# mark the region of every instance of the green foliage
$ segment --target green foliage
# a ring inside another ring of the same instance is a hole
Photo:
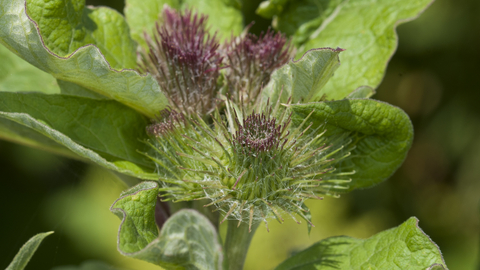
[[[332,0],[271,0],[263,3],[257,12],[266,17],[275,15],[275,19],[277,28],[291,34],[298,49],[297,56],[301,56],[307,51],[314,48],[331,47],[339,47],[346,50],[342,55],[341,60],[342,64],[333,78],[326,86],[324,91],[334,93],[328,98],[341,99],[360,86],[365,85],[376,88],[380,83],[386,68],[387,63],[395,51],[397,44],[397,37],[394,28],[400,23],[415,19],[433,0],[381,0],[373,3],[369,0],[352,0],[348,1]]]
[[[280,94],[282,95],[280,101],[285,102],[292,96],[292,103],[314,101],[321,99],[325,95],[326,99],[336,94],[332,92],[327,92],[322,89],[328,81],[333,75],[340,64],[338,54],[343,50],[326,48],[327,49],[319,49],[308,51],[303,57],[297,61],[291,61],[274,72],[271,77],[270,81],[263,91],[264,99],[270,98],[273,102],[277,101]]]
[[[408,115],[398,108],[382,102],[368,99],[349,99],[345,100],[290,105],[293,111],[292,122],[299,124],[312,112],[308,121],[313,123],[313,127],[324,126],[327,131],[325,135],[334,138],[340,138],[347,135],[353,142],[344,147],[355,146],[351,152],[351,156],[336,164],[335,166],[338,172],[354,170],[356,173],[351,176],[352,180],[348,191],[372,186],[388,178],[402,163],[411,145],[413,138],[413,128]]]
[[[400,226],[377,234],[368,239],[362,240],[344,236],[331,237],[323,240],[296,254],[279,265],[275,270],[289,270],[300,269],[305,270],[350,269],[354,270],[359,269],[406,269],[413,270],[434,269],[438,270],[447,268],[438,247],[418,226],[418,219],[412,217]]]
[[[99,164],[105,168],[142,179],[155,180],[159,178],[154,165],[140,153],[147,152],[145,128],[149,119],[166,107],[168,102],[156,80],[149,74],[142,75],[135,71],[137,45],[146,46],[141,33],[151,32],[165,3],[180,11],[188,7],[215,19],[208,22],[211,33],[217,31],[222,40],[241,33],[243,23],[238,0],[153,0],[141,1],[127,0],[125,11],[126,20],[113,9],[85,7],[85,0],[0,0],[0,43],[6,46],[0,48],[0,91],[0,130],[0,138],[6,139]],[[386,179],[401,165],[412,143],[413,131],[409,118],[401,109],[368,98],[374,94],[397,43],[395,28],[397,24],[416,17],[432,0],[379,0],[373,4],[367,0],[270,0],[262,3],[257,12],[265,17],[274,18],[274,26],[292,37],[300,59],[289,63],[274,72],[262,94],[264,98],[285,103],[292,96],[292,104],[287,105],[292,112],[293,124],[298,125],[306,119],[313,124],[310,131],[325,130],[330,143],[344,146],[345,156],[324,161],[335,163],[335,176],[353,175],[347,191],[373,186]],[[155,209],[160,189],[159,182],[143,182],[122,193],[110,210],[122,219],[118,236],[118,249],[123,255],[147,261],[168,269],[221,269],[223,256],[216,229],[205,216],[193,210],[181,210],[170,217],[159,231],[155,221]],[[443,269],[444,263],[437,247],[417,226],[417,219],[411,219],[399,227],[379,234],[367,240],[339,237],[329,238],[296,255],[282,264],[278,269],[329,269],[334,266],[385,269],[396,265],[406,269]],[[21,250],[7,270],[22,269],[47,233],[32,238]],[[78,267],[63,267],[58,269],[113,269],[101,263],[88,262]],[[302,199],[298,210],[308,222],[311,216]],[[200,151],[202,163],[216,163],[216,159],[210,160]],[[321,179],[324,186],[337,181],[349,179]],[[43,93],[9,93],[21,90],[36,90]],[[39,69],[29,67],[21,58]],[[331,155],[324,155],[317,160],[326,159]],[[204,196],[204,187],[197,193]]]
[[[137,150],[143,150],[147,146],[138,140],[146,139],[145,127],[148,123],[144,117],[131,109],[111,100],[100,100],[60,95],[48,95],[37,93],[16,93],[0,92],[0,118],[12,121],[20,125],[12,125],[8,122],[2,122],[9,126],[9,131],[15,134],[8,137],[14,140],[33,140],[48,149],[52,146],[37,138],[39,133],[54,141],[57,145],[62,145],[79,156],[110,169],[141,178],[155,179],[153,172],[153,165],[146,160]],[[34,132],[27,132],[23,127],[32,128]]]
[[[51,75],[36,68],[13,53],[3,46],[0,46],[0,59],[2,59],[2,63],[0,65],[0,91],[8,91],[12,92],[21,91],[34,91],[46,93],[48,94],[59,93],[59,89],[55,80]],[[40,85],[39,82],[43,82]]]
[[[236,36],[243,30],[243,20],[241,12],[237,9],[235,4],[228,1],[220,0],[150,0],[144,1],[126,0],[125,15],[128,22],[131,28],[132,37],[141,45],[146,47],[143,35],[144,32],[151,34],[155,26],[155,22],[159,20],[159,17],[162,12],[164,5],[168,5],[172,8],[179,10],[190,8],[201,13],[205,14],[214,19],[208,21],[207,25],[210,29],[211,35],[218,31],[217,35],[223,40],[231,37],[232,34]]]
[[[53,233],[54,232],[45,232],[47,233],[42,233],[38,234],[33,237],[23,245],[10,264],[6,269],[7,270],[23,270],[30,260],[39,246],[43,240],[44,238]]]
[[[105,48],[97,44],[89,45],[80,48],[65,58],[60,57],[47,49],[43,43],[43,38],[39,35],[37,25],[25,13],[23,0],[0,0],[0,43],[18,55],[31,64],[52,75],[58,79],[75,83],[85,88],[121,102],[151,117],[166,106],[167,102],[157,83],[150,75],[142,76],[135,71],[129,70],[116,71],[111,68],[111,64],[106,59],[101,50]],[[69,16],[65,13],[57,12],[59,16]],[[60,9],[60,6],[53,6],[54,9]],[[120,27],[114,24],[109,27]],[[44,17],[37,17],[41,21]]]
[[[120,197],[112,206],[110,210],[122,219],[118,236],[118,250],[124,255],[147,261],[169,269],[221,269],[222,257],[222,251],[215,228],[204,216],[193,210],[181,210],[170,217],[161,229],[160,234],[155,223],[155,208],[158,191],[158,182],[143,182],[122,193]]]
[[[93,7],[85,7],[85,0],[68,0],[56,1],[34,0],[26,0],[27,13],[32,20],[36,22],[44,43],[48,49],[60,57],[64,57],[69,55],[81,47],[90,44],[95,44],[100,50],[108,62],[110,66],[118,70],[136,67],[136,44],[130,37],[129,32],[129,28],[123,16],[113,9],[105,7],[91,8]]]

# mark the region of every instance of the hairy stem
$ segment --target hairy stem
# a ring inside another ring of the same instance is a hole
[[[251,232],[249,232],[249,227],[247,223],[243,223],[237,228],[238,220],[228,220],[228,226],[227,233],[225,243],[225,254],[224,269],[233,270],[242,270],[243,268],[251,240],[259,224],[259,223],[252,225]]]

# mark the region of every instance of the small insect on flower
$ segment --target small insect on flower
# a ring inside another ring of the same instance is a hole
[[[222,222],[229,219],[248,222],[251,229],[252,223],[264,220],[268,230],[267,218],[274,217],[281,223],[283,222],[282,212],[286,214],[296,221],[295,213],[311,223],[306,214],[304,203],[307,199],[322,199],[323,195],[337,196],[340,191],[348,188],[350,177],[355,171],[337,171],[334,166],[350,155],[352,147],[347,137],[337,138],[333,141],[326,136],[322,126],[314,128],[308,122],[308,118],[298,125],[293,125],[288,104],[271,106],[267,104],[262,110],[259,105],[251,113],[246,113],[228,100],[223,114],[217,109],[212,116],[212,124],[208,124],[199,116],[194,114],[187,116],[172,109],[163,112],[163,117],[147,128],[149,133],[154,139],[150,144],[156,154],[148,156],[158,164],[159,179],[163,184],[161,190],[164,201],[185,201],[206,199],[211,201],[204,206],[213,206],[225,213]]]

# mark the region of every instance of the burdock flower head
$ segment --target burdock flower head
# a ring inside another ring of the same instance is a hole
[[[164,89],[171,103],[170,108],[164,110],[146,131],[154,138],[150,143],[155,153],[148,156],[158,165],[159,180],[164,184],[160,190],[163,201],[174,201],[209,200],[204,206],[212,206],[225,213],[223,220],[232,219],[248,222],[250,227],[256,222],[274,217],[281,223],[285,214],[295,219],[296,213],[310,223],[304,203],[307,199],[321,199],[325,195],[336,196],[342,189],[348,189],[349,177],[354,171],[335,171],[334,164],[341,161],[350,154],[349,140],[345,137],[338,138],[333,143],[322,132],[322,126],[312,127],[307,118],[298,125],[293,125],[288,102],[284,104],[260,100],[262,87],[268,83],[271,74],[288,60],[292,54],[289,43],[284,35],[270,30],[258,37],[249,33],[233,38],[221,47],[215,37],[206,33],[206,17],[187,11],[181,15],[168,8],[164,12],[163,25],[158,24],[153,38],[145,36],[151,50],[142,56],[143,69],[153,74]]]
[[[165,92],[172,106],[185,113],[197,112],[203,115],[212,111],[217,101],[216,96],[221,85],[217,84],[219,72],[223,58],[218,51],[219,43],[215,35],[211,36],[207,33],[206,24],[207,16],[195,14],[188,10],[184,14],[180,14],[166,6],[163,13],[163,24],[156,23],[156,27],[153,39],[145,33],[145,38],[149,46],[149,53],[142,52],[140,66],[142,70],[152,74]]]
[[[267,84],[273,71],[277,69],[288,61],[293,55],[289,42],[283,34],[274,32],[270,30],[258,36],[247,32],[249,28],[239,37],[233,37],[222,46],[216,35],[210,35],[207,26],[207,16],[197,14],[187,10],[182,14],[165,6],[161,21],[156,23],[153,38],[145,33],[145,39],[149,47],[149,52],[144,51],[140,53],[140,71],[152,74],[159,83],[167,96],[172,107],[185,114],[197,113],[204,116],[212,112],[223,99],[228,98],[238,103],[242,102],[248,105],[252,105],[256,102],[263,86]]]
[[[308,199],[322,199],[323,195],[336,196],[339,191],[348,188],[349,177],[354,171],[337,172],[332,165],[342,160],[350,154],[349,141],[345,138],[340,138],[335,142],[331,142],[321,133],[315,136],[318,130],[313,130],[307,119],[297,126],[293,126],[288,108],[280,105],[272,107],[267,105],[263,110],[258,109],[250,114],[234,108],[234,103],[227,102],[224,116],[217,109],[212,117],[213,125],[207,124],[199,115],[189,116],[183,115],[174,110],[165,110],[166,117],[151,125],[148,130],[155,140],[151,143],[157,154],[150,157],[158,164],[160,174],[159,179],[164,185],[160,190],[164,200],[185,201],[206,199],[210,201],[205,206],[213,205],[225,213],[223,220],[229,218],[248,222],[251,227],[253,222],[264,220],[267,225],[267,217],[274,216],[279,222],[283,222],[283,214],[287,214],[295,220],[295,213],[309,222],[303,204]]]

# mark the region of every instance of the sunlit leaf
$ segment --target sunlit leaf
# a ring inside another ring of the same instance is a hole
[[[441,253],[438,247],[418,226],[418,218],[412,217],[400,226],[379,233],[366,240],[357,239],[346,236],[338,236],[325,239],[296,254],[279,265],[275,270],[309,270],[348,269],[356,270],[365,269],[404,269],[415,270],[434,269],[438,270],[443,269],[447,269]]]
[[[167,106],[167,101],[156,81],[149,75],[143,76],[132,70],[117,71],[112,68],[112,64],[107,61],[111,57],[116,59],[117,63],[127,63],[117,53],[127,53],[131,48],[124,51],[123,46],[116,48],[115,42],[123,43],[115,39],[117,34],[121,40],[128,38],[123,35],[129,34],[127,27],[121,16],[110,9],[106,10],[100,9],[86,10],[88,24],[86,28],[104,29],[100,32],[89,34],[96,37],[88,40],[99,44],[83,46],[67,56],[55,54],[46,48],[44,43],[59,51],[65,50],[61,45],[56,43],[55,34],[59,37],[58,42],[69,42],[68,37],[77,37],[62,32],[51,32],[54,36],[44,39],[40,36],[37,24],[25,13],[25,0],[0,0],[0,43],[31,64],[61,80],[75,83],[85,88],[110,98],[121,102],[151,117]],[[62,12],[62,5],[57,5],[57,2],[66,4],[66,0],[51,2],[51,9],[46,13],[55,15],[55,19],[49,20],[44,13],[33,12],[40,25],[46,28],[55,27],[63,21],[71,27],[69,15],[74,11]],[[108,34],[108,39],[112,38],[112,42],[108,41],[101,41],[101,33]],[[106,50],[108,44],[111,48]],[[99,16],[93,18],[87,16]],[[106,60],[104,53],[108,56]],[[44,25],[44,21],[49,24]],[[83,28],[82,24],[78,27]]]
[[[340,65],[338,54],[343,50],[339,49],[324,48],[309,51],[300,59],[296,61],[291,61],[274,72],[271,77],[269,82],[263,91],[264,99],[269,99],[275,102],[278,100],[278,96],[281,94],[281,102],[286,102],[290,96],[293,103],[300,102],[305,102],[318,100],[323,97],[328,98],[336,94],[325,91],[323,87],[333,75],[335,71]]]

